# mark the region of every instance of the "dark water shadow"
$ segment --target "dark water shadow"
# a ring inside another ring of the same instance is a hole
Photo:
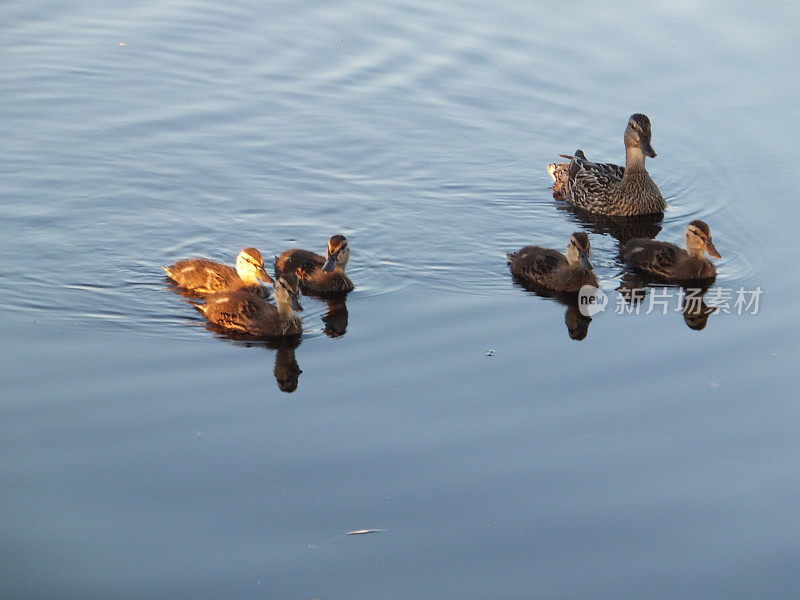
[[[560,195],[554,192],[553,196],[557,199],[556,208],[566,213],[570,221],[579,224],[589,231],[599,235],[609,235],[617,240],[620,247],[633,238],[644,238],[653,239],[660,233],[664,216],[663,212],[647,215],[625,216],[612,216],[596,214],[575,206],[563,200]]]

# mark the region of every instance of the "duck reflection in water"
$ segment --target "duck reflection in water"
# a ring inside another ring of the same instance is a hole
[[[328,336],[332,338],[343,336],[346,332],[348,324],[349,316],[345,298],[327,298],[327,312],[321,317],[324,325],[324,333]]]
[[[580,311],[578,293],[584,285],[598,288],[598,281],[593,271],[589,258],[591,250],[588,236],[582,232],[575,232],[570,238],[565,255],[556,250],[534,246],[527,246],[516,252],[507,254],[508,263],[515,282],[523,287],[539,296],[553,299],[567,307],[565,314],[565,321],[571,340],[582,340],[587,337],[589,325],[592,319]]]
[[[552,300],[566,307],[564,315],[564,319],[568,332],[570,338],[577,341],[583,341],[588,335],[589,326],[592,321],[592,317],[582,313],[580,309],[579,299],[577,293],[556,293],[531,284],[523,279],[512,275],[514,282],[522,287],[526,290],[540,297]]]
[[[224,339],[233,343],[238,346],[249,348],[262,348],[276,351],[273,373],[279,388],[284,392],[291,393],[297,389],[299,382],[299,376],[303,373],[297,362],[295,352],[301,343],[302,339],[301,335],[264,338],[256,338],[249,334],[230,330],[210,322],[206,322],[205,327],[220,339]]]
[[[297,389],[299,382],[299,376],[303,371],[300,369],[295,356],[295,350],[299,345],[300,339],[293,340],[287,339],[277,343],[274,370],[274,375],[281,391],[289,393],[293,392]]]
[[[593,213],[568,203],[562,200],[555,205],[557,209],[567,213],[570,220],[594,234],[603,235],[608,235],[616,239],[621,247],[633,238],[642,238],[653,239],[662,231],[661,223],[663,219],[663,212],[642,215],[620,216],[612,216]],[[556,199],[561,200],[560,196],[555,192]]]
[[[690,329],[698,331],[706,327],[710,315],[716,312],[717,308],[706,304],[704,298],[711,284],[702,285],[696,284],[692,286],[670,285],[649,281],[639,275],[628,273],[622,279],[618,291],[630,308],[630,312],[639,314],[651,311],[663,312],[665,311],[676,312],[679,308],[682,313],[685,323]],[[652,300],[649,304],[645,303],[648,290],[672,290],[675,294],[667,294],[664,299]],[[669,302],[673,297],[679,300],[677,308],[670,309]]]

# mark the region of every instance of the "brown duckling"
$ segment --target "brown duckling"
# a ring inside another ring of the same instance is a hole
[[[302,321],[294,311],[303,311],[299,301],[299,287],[297,277],[290,272],[279,276],[275,286],[276,307],[248,289],[242,289],[218,292],[208,296],[205,303],[195,306],[209,321],[226,330],[245,333],[257,337],[282,336],[298,335],[302,333]]]
[[[598,280],[592,270],[592,266],[589,260],[590,246],[588,235],[582,232],[574,232],[570,238],[566,251],[566,256],[557,250],[528,245],[517,252],[507,254],[512,274],[526,282],[546,289],[563,292],[578,292],[583,285],[598,287]]]
[[[707,253],[714,258],[722,258],[712,242],[709,226],[704,221],[694,220],[688,226],[684,237],[686,250],[670,243],[641,238],[630,240],[622,249],[622,255],[625,262],[637,271],[669,281],[685,281],[711,279],[717,275],[715,265],[704,255]]]
[[[236,268],[213,261],[199,258],[188,259],[179,261],[168,267],[162,266],[168,277],[174,281],[178,286],[191,291],[203,294],[226,290],[241,289],[249,289],[262,297],[268,297],[270,292],[260,284],[259,279],[265,283],[274,284],[273,279],[265,271],[261,253],[254,247],[242,249],[236,258]]]
[[[347,294],[355,288],[345,271],[350,255],[347,239],[342,235],[334,235],[329,239],[325,258],[308,250],[296,249],[289,249],[276,258],[275,263],[276,275],[291,272],[295,273],[299,279],[301,288],[304,293],[321,294]]]
[[[665,209],[666,203],[657,186],[645,168],[645,157],[655,157],[656,153],[651,146],[651,126],[649,118],[643,114],[637,113],[630,116],[624,136],[626,151],[626,167],[605,163],[596,163],[589,161],[581,150],[577,150],[573,156],[560,155],[571,160],[569,163],[550,163],[546,169],[554,181],[553,191],[569,203],[593,213],[615,216],[625,216],[658,213]]]

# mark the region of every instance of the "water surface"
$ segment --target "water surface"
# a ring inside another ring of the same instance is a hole
[[[132,5],[109,0],[61,5],[7,2],[2,6],[0,135],[3,287],[0,495],[0,592],[7,598],[626,598],[795,598],[800,568],[797,335],[794,177],[780,157],[797,153],[797,8],[781,4],[662,3],[531,7],[528,3],[393,2],[367,6],[356,2],[149,2]],[[722,256],[713,290],[763,289],[758,314],[714,313],[700,332],[688,328],[676,303],[664,314],[617,314],[623,275],[614,235],[556,204],[544,165],[580,147],[593,159],[622,162],[625,119],[635,111],[650,115],[657,155],[647,166],[669,203],[656,239],[679,242],[688,220],[706,219]],[[304,298],[306,334],[294,350],[232,341],[208,332],[196,311],[164,285],[160,265],[198,254],[231,263],[239,249],[253,245],[268,257],[295,246],[321,251],[332,233],[345,233],[352,249],[351,275],[357,286],[332,330],[325,301]],[[608,310],[592,318],[584,341],[570,339],[565,306],[522,289],[509,276],[504,254],[529,243],[563,249],[574,230],[588,230]],[[285,394],[276,380],[296,375],[296,390]],[[348,530],[385,529],[372,535],[346,536]]]

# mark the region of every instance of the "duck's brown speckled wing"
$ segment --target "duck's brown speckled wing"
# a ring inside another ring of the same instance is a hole
[[[624,174],[624,167],[609,163],[594,163],[588,160],[581,150],[577,150],[570,163],[567,180],[562,190],[562,194],[566,200],[578,206],[591,210],[599,202],[607,201],[609,190],[620,183]]]
[[[227,329],[245,332],[253,332],[254,324],[261,324],[271,319],[273,312],[277,313],[276,309],[252,292],[240,291],[222,292],[210,295],[207,299],[205,304],[197,307],[208,320]]]
[[[636,238],[629,241],[622,249],[622,257],[628,265],[637,270],[664,278],[672,277],[676,265],[687,252],[672,243],[660,242],[642,238]]]
[[[179,261],[168,267],[164,267],[165,272],[176,284],[184,288],[201,292],[209,292],[226,289],[240,282],[237,272],[233,267],[205,259],[196,258]]]

